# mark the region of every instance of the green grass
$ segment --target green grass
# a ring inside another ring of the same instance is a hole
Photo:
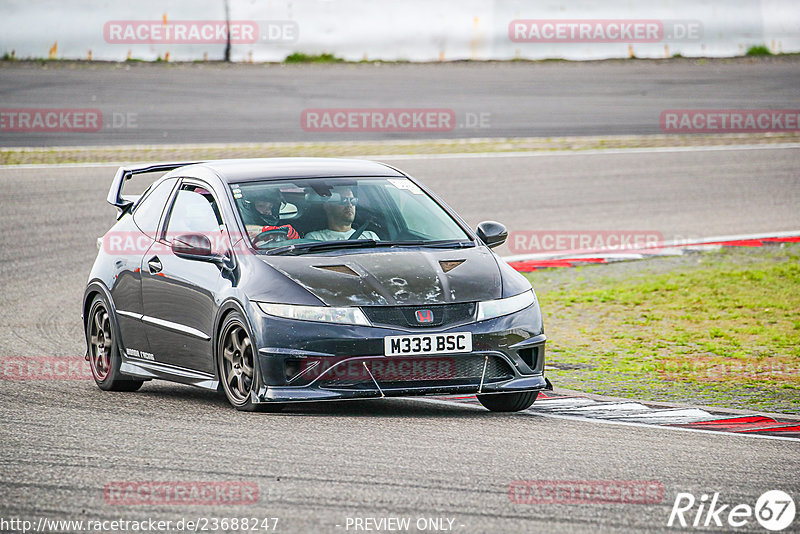
[[[296,52],[287,56],[284,61],[286,63],[337,63],[345,61],[329,53],[324,53],[317,55],[312,55]]]
[[[556,386],[604,394],[648,399],[800,413],[800,245],[729,251],[701,255],[700,260],[685,257],[665,270],[654,263],[669,260],[657,259],[638,263],[651,265],[641,273],[630,267],[596,266],[560,271],[538,271],[528,275],[539,294],[548,336],[548,362],[558,368],[549,375]]]
[[[746,51],[746,56],[769,56],[773,55],[769,48],[765,45],[756,45],[751,47]]]

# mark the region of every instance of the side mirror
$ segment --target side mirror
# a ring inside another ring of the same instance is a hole
[[[212,254],[210,240],[206,235],[200,234],[183,234],[174,238],[171,245],[171,249],[176,256],[186,259],[204,261],[215,262],[217,257]]]
[[[211,248],[211,241],[206,235],[197,233],[183,234],[174,238],[171,245],[171,249],[175,256],[185,259],[213,263],[225,271],[233,271],[236,267],[237,263],[234,255],[226,256],[213,254]]]
[[[503,244],[506,240],[508,236],[508,232],[505,226],[499,222],[491,221],[485,221],[478,224],[476,231],[477,236],[490,248],[494,248]]]

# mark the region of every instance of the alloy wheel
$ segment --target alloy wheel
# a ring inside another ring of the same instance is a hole
[[[245,403],[249,397],[254,383],[254,370],[253,366],[254,358],[251,341],[246,331],[241,325],[234,323],[227,330],[223,338],[223,348],[222,352],[223,362],[223,379],[227,390],[232,400],[237,404]]]

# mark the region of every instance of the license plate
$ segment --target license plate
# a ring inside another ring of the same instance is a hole
[[[470,331],[463,333],[432,334],[399,336],[388,336],[384,338],[385,356],[430,354],[455,353],[472,352],[472,340]]]

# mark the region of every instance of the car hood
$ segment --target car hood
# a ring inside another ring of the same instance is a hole
[[[451,250],[423,249],[419,248],[372,251],[337,251],[336,255],[322,254],[295,256],[275,256],[261,257],[265,262],[310,292],[328,306],[429,305],[500,299],[502,288],[500,269],[492,252],[485,247],[476,246],[470,248]]]

